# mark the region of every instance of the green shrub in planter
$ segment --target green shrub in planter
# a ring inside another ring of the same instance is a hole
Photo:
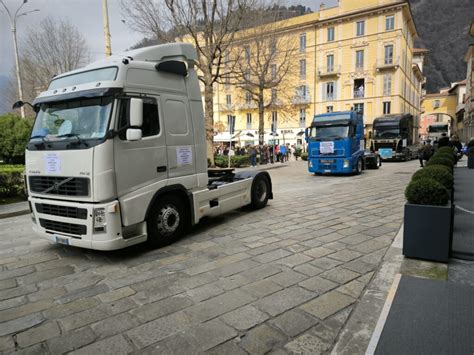
[[[444,151],[442,152],[438,152],[433,155],[433,157],[440,157],[448,159],[454,162],[455,162],[455,156],[452,152],[448,152]]]
[[[442,184],[446,189],[451,190],[453,187],[454,179],[452,174],[447,167],[439,165],[432,165],[420,170],[419,170],[413,175],[412,180],[423,179],[427,178],[432,179]]]
[[[428,166],[433,165],[444,165],[450,168],[452,168],[454,164],[454,162],[450,159],[446,157],[440,156],[433,156],[433,157],[429,159],[426,165]]]
[[[5,197],[24,196],[24,177],[23,179],[24,166],[20,165],[0,165],[0,197]]]
[[[449,194],[446,188],[440,183],[432,179],[424,177],[424,178],[413,179],[407,187],[405,191],[405,195],[407,199],[410,204],[425,205],[440,206],[444,206],[448,204],[449,198]]]
[[[454,149],[453,147],[445,146],[446,147],[442,147],[437,150],[437,152],[438,152],[442,153],[441,152],[445,153],[454,154]]]
[[[305,161],[309,160],[308,159],[308,153],[306,152],[302,152],[301,155],[301,159]]]
[[[239,156],[235,156],[231,157],[231,167],[232,167],[236,168],[250,165],[250,156],[248,155],[237,155]],[[215,165],[218,167],[223,168],[227,168],[228,166],[228,156],[219,155],[215,155]]]

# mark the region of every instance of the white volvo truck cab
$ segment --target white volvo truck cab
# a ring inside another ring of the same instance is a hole
[[[55,243],[100,250],[114,250],[147,241],[159,246],[167,245],[182,235],[188,226],[198,223],[204,216],[215,216],[246,205],[256,209],[264,207],[272,196],[272,187],[269,173],[258,171],[233,173],[230,169],[208,171],[206,152],[206,135],[202,101],[195,66],[197,55],[192,45],[179,43],[154,46],[131,51],[122,57],[114,57],[90,65],[85,68],[55,76],[47,90],[39,95],[32,104],[37,114],[31,136],[26,149],[26,179],[34,230],[38,235]],[[13,107],[19,107],[25,103],[19,101]]]

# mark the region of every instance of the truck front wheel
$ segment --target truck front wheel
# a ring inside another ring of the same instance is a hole
[[[169,195],[162,196],[164,197],[159,197],[157,202],[153,206],[147,219],[147,226],[148,240],[153,246],[162,247],[172,243],[184,234],[186,223],[186,211],[183,203],[181,199],[177,197]]]
[[[270,185],[268,179],[263,175],[257,175],[254,179],[251,190],[251,207],[254,209],[260,209],[266,206],[270,195]]]
[[[362,174],[361,173],[363,169],[363,164],[362,159],[359,158],[356,164],[356,172],[355,170],[356,175]]]

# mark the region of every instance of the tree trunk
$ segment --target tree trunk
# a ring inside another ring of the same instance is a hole
[[[211,161],[211,166],[215,166],[214,159],[214,148],[213,144],[214,134],[213,128],[214,124],[213,117],[213,89],[212,84],[206,83],[204,89],[205,113],[206,140],[207,144],[207,158]]]
[[[260,91],[258,97],[258,105],[259,123],[258,127],[259,137],[259,144],[260,146],[264,145],[264,102],[263,91]]]

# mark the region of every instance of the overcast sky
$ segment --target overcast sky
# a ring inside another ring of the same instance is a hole
[[[18,21],[18,36],[21,44],[21,38],[28,26],[33,26],[47,16],[51,16],[60,19],[67,19],[76,26],[86,39],[90,48],[93,61],[104,56],[104,45],[102,15],[102,0],[30,0],[22,9],[27,10],[40,9],[40,11],[21,17]],[[112,52],[119,53],[130,47],[143,37],[139,33],[132,32],[122,21],[123,17],[120,9],[120,0],[108,0],[110,27],[112,38]],[[12,40],[8,18],[4,13],[0,13],[0,75],[9,75],[13,67],[14,61]],[[318,10],[320,0],[289,0],[288,2],[294,4],[301,4],[311,7],[313,11]],[[16,9],[24,0],[3,0],[10,9]],[[326,5],[335,2],[335,0],[325,0]]]

